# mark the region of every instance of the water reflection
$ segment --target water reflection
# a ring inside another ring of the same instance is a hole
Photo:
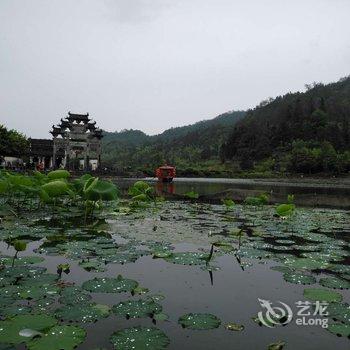
[[[177,178],[171,183],[162,183],[153,178],[142,179],[153,185],[157,194],[169,198],[182,198],[187,193],[191,191],[199,193],[201,201],[217,203],[224,198],[232,198],[239,202],[244,201],[245,197],[258,195],[265,192],[269,194],[271,203],[285,202],[288,195],[295,194],[295,204],[305,206],[321,207],[350,208],[350,186],[347,184],[334,184],[330,185],[323,181],[308,182],[301,180],[274,180],[228,179],[188,178]],[[125,178],[111,178],[124,192],[136,181],[141,179]]]

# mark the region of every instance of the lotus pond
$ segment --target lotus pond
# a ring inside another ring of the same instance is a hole
[[[294,207],[292,195],[282,206],[268,205],[268,197],[248,198],[245,203],[237,204],[230,198],[217,205],[196,202],[196,193],[188,193],[187,201],[166,201],[153,196],[152,189],[142,182],[131,187],[128,198],[118,198],[118,190],[110,183],[87,176],[70,181],[69,174],[57,172],[47,176],[36,174],[30,177],[6,174],[0,176],[1,209],[0,238],[0,349],[66,350],[73,349],[269,349],[349,349],[350,323],[350,214],[343,210]],[[294,312],[291,320],[267,317],[266,301],[277,307],[286,304]],[[328,322],[328,328],[312,324],[297,325],[300,304],[309,305],[309,315],[304,317],[306,321],[317,318]],[[325,304],[328,315],[312,316],[319,303]],[[263,319],[257,317],[263,311]]]

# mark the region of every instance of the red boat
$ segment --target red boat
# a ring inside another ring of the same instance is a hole
[[[156,177],[157,177],[159,181],[166,182],[171,182],[176,175],[176,172],[175,167],[167,165],[165,165],[156,169]]]

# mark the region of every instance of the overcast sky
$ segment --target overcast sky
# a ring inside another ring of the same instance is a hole
[[[80,113],[88,112],[103,129],[112,131],[127,128],[140,129],[152,135],[173,126],[179,126],[210,118],[232,109],[246,109],[254,106],[267,97],[304,89],[304,84],[315,81],[330,82],[350,74],[350,0],[0,0],[0,123],[34,137],[48,137],[49,128],[70,111]]]

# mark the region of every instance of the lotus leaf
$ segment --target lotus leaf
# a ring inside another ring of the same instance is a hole
[[[60,197],[60,196],[68,194],[69,190],[68,184],[65,182],[61,180],[56,180],[46,184],[41,187],[42,188],[41,197],[44,202],[46,202],[51,199],[53,198]]]
[[[179,318],[178,322],[183,328],[187,328],[195,330],[207,330],[217,328],[221,325],[221,320],[214,315],[205,313],[190,313],[184,315]]]
[[[91,280],[87,281],[83,283],[82,288],[91,292],[98,293],[113,293],[130,292],[137,287],[138,283],[136,281],[129,279],[125,279],[120,275],[116,278],[95,278]]]
[[[280,205],[276,207],[276,214],[281,217],[284,218],[289,216],[293,214],[295,210],[295,205],[290,203],[291,204],[280,204]]]
[[[162,312],[162,306],[151,299],[140,299],[138,300],[129,300],[125,301],[113,306],[112,310],[116,315],[123,316],[129,318],[153,317],[153,315]]]
[[[269,350],[282,350],[284,347],[286,343],[282,341],[277,341],[279,342],[269,344],[268,349]]]
[[[136,326],[138,327],[127,328],[113,333],[110,339],[115,349],[120,350],[163,350],[167,348],[170,342],[169,338],[160,330],[154,327],[146,327]]]
[[[329,288],[338,289],[349,289],[350,287],[350,282],[344,279],[339,278],[335,277],[328,277],[324,278],[321,278],[319,282],[322,286]]]
[[[28,349],[31,350],[72,350],[76,348],[79,344],[83,342],[86,336],[86,331],[80,327],[69,325],[57,325],[52,328],[45,334],[41,337],[36,338],[31,340],[28,344]]]
[[[91,296],[82,289],[83,288],[72,286],[70,286],[65,288],[60,292],[61,296],[59,300],[61,304],[67,304],[74,305],[83,303],[87,303],[91,300]]]
[[[177,252],[179,253],[174,253],[168,257],[165,258],[165,260],[171,263],[185,265],[200,265],[205,264],[208,258],[208,254],[201,253],[195,252]]]
[[[334,324],[329,324],[327,330],[332,333],[338,336],[349,337],[350,337],[350,325],[348,324],[336,323],[332,323]]]
[[[116,200],[118,197],[118,189],[112,182],[96,179],[85,189],[84,190],[84,195],[85,199],[93,201],[97,201],[101,200],[106,201]]]
[[[24,285],[19,292],[19,296],[23,299],[40,299],[48,296],[52,296],[58,294],[59,290],[60,289],[56,286],[52,285],[28,285],[30,286]]]
[[[316,283],[316,281],[315,277],[296,272],[286,272],[288,273],[284,273],[283,278],[288,282],[296,284],[301,284],[308,285]]]
[[[350,324],[350,305],[345,303],[344,303],[333,302],[328,304],[326,311],[330,315],[328,316],[335,319],[338,321],[348,324]]]
[[[97,304],[93,303],[89,304],[83,303],[84,304],[67,305],[63,306],[55,311],[55,314],[58,319],[66,321],[82,322],[83,323],[95,322],[98,320],[109,316],[110,310],[109,306],[105,305]]]
[[[153,319],[157,321],[165,321],[169,319],[169,316],[167,314],[163,313],[158,313],[153,315]]]
[[[304,297],[310,300],[315,301],[336,302],[340,302],[342,299],[342,295],[336,292],[324,289],[312,288],[307,288],[309,289],[304,289]]]
[[[27,306],[21,305],[10,305],[6,307],[1,309],[0,311],[0,315],[6,317],[24,314],[27,314],[31,312],[31,308]]]
[[[26,256],[24,257],[20,257],[16,258],[15,263],[16,266],[21,265],[26,265],[40,263],[44,261],[44,258],[36,256]],[[13,257],[5,256],[1,257],[0,258],[0,264],[2,265],[6,265],[10,266],[12,265]]]
[[[0,321],[0,342],[12,344],[17,344],[28,341],[29,339],[28,337],[24,337],[19,334],[20,331],[24,329],[31,329],[37,331],[43,331],[52,327],[58,322],[54,317],[48,315],[40,314],[36,314],[34,315],[30,314],[27,315],[17,315],[10,319],[4,321]]]
[[[244,326],[236,323],[229,323],[225,325],[225,327],[227,330],[236,331],[240,331],[244,330]]]
[[[55,170],[48,173],[47,176],[50,180],[66,179],[70,177],[70,173],[67,170],[61,169],[57,170]]]
[[[317,260],[309,258],[297,258],[295,259],[287,259],[285,262],[286,265],[292,268],[299,269],[315,270],[322,269],[326,269],[329,267],[329,263],[327,261],[321,260]]]

